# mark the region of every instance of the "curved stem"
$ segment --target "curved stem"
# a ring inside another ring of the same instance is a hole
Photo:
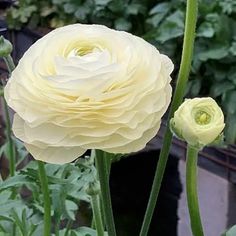
[[[11,56],[9,55],[5,57],[3,57],[3,58],[7,66],[8,70],[10,73],[15,69],[15,65]]]
[[[60,228],[60,218],[56,220],[54,226],[55,236],[59,236],[60,232],[59,234]]]
[[[16,158],[15,154],[16,154],[14,145],[12,137],[12,133],[11,126],[9,110],[6,102],[4,98],[4,106],[5,116],[6,122],[5,120],[6,128],[6,134],[9,150],[9,166],[10,176],[14,176],[15,174],[15,166]]]
[[[204,236],[203,229],[201,221],[200,214],[198,199],[197,182],[197,166],[198,154],[198,150],[188,145],[187,150],[186,172],[186,190],[188,206],[190,218],[192,232],[194,236]]]
[[[10,176],[14,176],[15,174],[15,170],[16,154],[12,137],[12,133],[11,126],[9,110],[5,98],[4,100],[4,108],[6,123],[6,134],[9,147],[9,166]],[[11,73],[15,68],[15,66],[12,57],[9,55],[3,58],[7,66],[9,72],[11,75]]]
[[[41,189],[43,194],[44,204],[44,236],[50,236],[51,234],[51,204],[48,186],[48,182],[47,177],[45,170],[44,163],[40,161],[37,161],[38,165],[39,175],[40,182],[41,184]]]
[[[108,166],[108,162],[110,163],[110,161],[109,157],[107,157],[105,152],[98,150],[96,150],[96,155],[95,157],[96,161],[96,165],[98,173],[98,175],[101,187],[101,192],[102,206],[104,211],[105,221],[108,233],[109,236],[116,236],[115,224],[114,221],[112,208],[110,192],[109,187],[109,174],[110,164]]]
[[[167,120],[168,124],[174,113],[182,102],[191,66],[192,56],[194,44],[195,32],[197,17],[197,13],[198,9],[197,5],[198,1],[196,0],[187,0],[187,5],[185,25],[184,40],[180,68],[175,91]],[[160,189],[166,166],[172,139],[172,134],[168,126],[164,136],[163,145],[159,157],[159,159],[156,170],[150,195],[148,204],[140,233],[140,236],[146,236],[148,232],[154,210]]]
[[[73,223],[72,219],[71,221],[70,219],[67,223],[66,227],[66,231],[64,235],[64,236],[68,236],[68,234]]]
[[[91,198],[91,202],[93,213],[93,215],[95,223],[97,234],[97,236],[104,236],[104,230],[102,220],[101,214],[100,203],[99,194],[95,194],[97,195],[92,195]]]

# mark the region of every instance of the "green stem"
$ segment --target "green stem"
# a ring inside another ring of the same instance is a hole
[[[60,226],[60,218],[56,220],[55,225],[55,236],[59,236]]]
[[[92,217],[91,226],[89,226],[93,229],[95,229],[96,225],[95,227],[95,220],[93,215]],[[101,215],[101,217],[102,217],[102,216]]]
[[[72,220],[68,220],[66,227],[66,231],[64,235],[64,236],[68,236],[69,231],[73,223],[73,221]]]
[[[190,218],[192,232],[194,236],[204,236],[203,229],[201,221],[200,214],[198,199],[197,182],[197,168],[198,152],[199,150],[194,148],[189,145],[188,144],[187,151],[186,172],[186,190],[188,206]]]
[[[7,66],[9,72],[11,73],[15,68],[15,66],[12,58],[9,54],[8,56],[4,57],[3,58]]]
[[[44,163],[40,161],[37,161],[38,164],[39,176],[40,181],[41,185],[41,189],[43,194],[44,206],[44,236],[50,236],[51,228],[51,210],[50,197],[49,193],[47,176],[45,170]]]
[[[91,195],[91,202],[93,213],[93,215],[95,223],[97,234],[97,236],[104,236],[104,231],[102,219],[101,214],[100,203],[99,194],[94,194],[96,195]]]
[[[174,113],[182,102],[184,95],[190,71],[194,44],[196,24],[197,18],[198,4],[198,0],[187,0],[187,5],[185,25],[183,48],[181,60],[180,69],[178,76],[176,87],[169,113],[167,121],[168,125],[171,118],[172,118]],[[157,166],[155,174],[148,204],[140,233],[140,236],[146,236],[148,232],[151,221],[156,203],[160,189],[166,166],[173,135],[167,126],[163,141],[163,145],[159,156],[159,160]]]
[[[14,142],[13,142],[11,126],[9,110],[6,102],[4,98],[4,106],[5,116],[6,122],[5,120],[6,128],[6,135],[8,144],[9,152],[9,166],[10,176],[14,176],[15,174],[15,164],[16,160]]]
[[[96,165],[98,173],[99,180],[101,185],[101,193],[102,205],[104,212],[105,220],[108,233],[109,236],[116,236],[115,224],[114,221],[112,208],[110,192],[109,187],[109,178],[110,160],[108,156],[106,156],[106,153],[102,151],[98,150],[96,150],[96,155],[95,157],[96,161]],[[108,164],[109,161],[109,166]]]
[[[13,141],[12,137],[12,133],[11,126],[9,110],[5,98],[4,101],[4,107],[6,123],[6,134],[9,147],[9,166],[10,176],[14,176],[15,174],[15,169],[16,155]],[[7,66],[10,75],[15,68],[15,66],[12,57],[9,55],[3,58]]]

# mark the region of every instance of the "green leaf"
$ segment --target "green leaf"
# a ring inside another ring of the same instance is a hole
[[[84,6],[78,6],[80,7],[76,8],[77,9],[74,14],[77,19],[80,20],[85,20],[90,11],[90,9],[88,7]]]
[[[65,200],[65,206],[66,212],[69,218],[73,220],[75,220],[75,212],[76,212],[78,208],[77,203],[76,205],[73,201],[69,200]]]
[[[236,88],[234,87],[236,86],[232,83],[228,81],[224,81],[222,82],[216,83],[215,82],[211,88],[210,92],[211,96],[215,98],[221,95],[229,90]]]
[[[158,4],[150,10],[149,14],[152,15],[162,13],[160,14],[165,13],[166,13],[170,10],[171,6],[172,5],[168,2],[162,2],[164,3],[160,3]]]
[[[226,143],[230,144],[234,144],[236,141],[236,113],[232,113],[234,114],[227,114],[226,126],[225,130],[226,138]]]
[[[45,17],[47,17],[53,13],[56,12],[56,8],[55,7],[45,6],[46,7],[42,8],[40,15],[40,16]]]
[[[224,236],[235,236],[236,234],[236,226],[233,226],[232,228],[227,231],[223,234],[221,235]]]
[[[114,22],[115,26],[115,29],[119,30],[128,31],[131,29],[132,25],[130,22],[123,18],[119,18]]]
[[[77,8],[78,7],[74,4],[68,3],[64,5],[64,8],[65,12],[69,14],[75,12]]]
[[[199,27],[197,31],[197,37],[202,37],[211,38],[213,37],[215,32],[213,28],[211,23],[207,22],[203,22]]]
[[[222,59],[228,55],[229,48],[226,46],[221,45],[217,45],[217,46],[212,47],[208,49],[206,49],[203,51],[197,53],[199,54],[195,55],[202,61],[206,61],[210,59],[218,59],[216,60]]]
[[[105,6],[113,0],[96,0],[96,4],[98,5],[102,5]]]
[[[198,77],[197,79],[191,80],[189,81],[188,86],[186,93],[187,94],[191,97],[194,97],[198,95],[200,91],[201,87],[201,81]]]
[[[183,35],[184,29],[184,13],[178,10],[176,12],[171,15],[162,23],[158,29],[155,39],[163,43],[171,39],[173,39]]]
[[[223,99],[224,107],[225,105],[226,111],[227,113],[232,114],[236,113],[236,92],[235,90],[232,90],[228,91],[224,94]]]
[[[4,153],[6,155],[8,147],[8,143],[3,144],[0,148],[0,158]]]
[[[236,66],[232,66],[228,72],[227,74],[227,78],[231,81],[236,85]]]
[[[232,55],[235,56],[236,56],[236,42],[233,42],[232,45],[229,50]]]
[[[139,13],[141,14],[145,14],[146,10],[146,7],[143,5],[136,3],[133,3],[129,4],[129,5],[127,9],[127,14],[130,15],[138,15]]]
[[[21,186],[25,184],[30,183],[30,181],[28,177],[19,175],[17,175],[12,177],[11,177],[7,179],[3,182],[0,183],[0,191],[4,191],[3,190],[8,188]]]
[[[0,204],[5,204],[5,202],[7,202],[10,198],[10,197],[12,194],[13,193],[9,190],[5,190],[1,192],[0,195]]]
[[[147,20],[146,22],[151,25],[155,27],[157,27],[161,21],[162,21],[165,16],[165,13],[159,13],[161,14],[157,14],[148,19]]]
[[[78,227],[80,228],[70,231],[73,232],[75,236],[97,236],[96,230],[86,227]],[[107,231],[106,233],[105,231],[104,236],[108,236]]]

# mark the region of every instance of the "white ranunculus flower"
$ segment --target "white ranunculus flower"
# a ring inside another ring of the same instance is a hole
[[[171,119],[170,124],[172,131],[180,138],[185,140],[189,144],[196,147],[200,148],[209,144],[215,141],[221,134],[225,126],[224,121],[224,116],[222,111],[215,101],[215,100],[209,97],[205,97],[207,98],[202,98],[186,99],[180,106],[174,114],[174,117]]]
[[[128,153],[137,151],[145,147],[146,143],[156,134],[160,126],[161,118],[169,105],[171,97],[170,74],[173,69],[173,64],[167,56],[160,54],[156,48],[140,38],[125,32],[112,30],[104,26],[75,24],[54,30],[36,42],[23,56],[8,82],[5,89],[5,97],[8,104],[16,113],[14,118],[13,129],[15,136],[24,142],[27,149],[36,159],[51,163],[65,163],[70,162],[80,156],[88,149],[100,149],[112,153]]]

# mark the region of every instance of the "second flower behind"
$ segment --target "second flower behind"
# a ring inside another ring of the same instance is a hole
[[[185,140],[188,144],[192,146],[197,148],[201,148],[214,142],[221,134],[225,126],[224,121],[224,117],[223,113],[221,109],[215,101],[215,100],[209,97],[204,98],[186,99],[180,106],[175,113],[173,117],[170,122],[170,126],[174,134],[181,139]]]

